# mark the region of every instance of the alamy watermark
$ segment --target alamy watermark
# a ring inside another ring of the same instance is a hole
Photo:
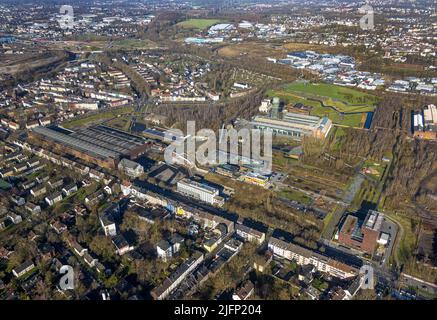
[[[374,270],[372,266],[368,265],[363,265],[360,269],[359,275],[360,279],[360,285],[361,289],[369,289],[373,290],[375,285]]]
[[[61,29],[72,29],[74,26],[74,11],[72,6],[70,5],[62,5],[59,12],[60,14],[58,21],[59,24]]]
[[[360,14],[365,14],[361,18],[359,22],[360,28],[363,30],[374,30],[375,26],[374,25],[374,12],[373,7],[367,4],[364,5],[358,9]]]
[[[163,141],[170,142],[164,153],[164,159],[169,164],[184,162],[186,164],[190,166],[202,165],[203,166],[211,166],[225,164],[232,164],[236,165],[247,164],[251,166],[257,172],[261,174],[267,175],[271,173],[272,165],[272,131],[262,131],[258,129],[251,129],[243,128],[237,131],[236,129],[219,129],[219,140],[212,129],[202,129],[196,132],[195,121],[188,121],[186,135],[180,130],[167,130]]]
[[[59,286],[61,290],[72,290],[75,288],[74,281],[74,268],[68,265],[63,265],[60,269],[60,274],[63,274],[59,282]]]

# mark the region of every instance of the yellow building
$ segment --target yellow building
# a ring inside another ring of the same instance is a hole
[[[247,183],[249,183],[264,187],[266,186],[269,180],[269,178],[252,172],[250,172],[242,176],[242,180]]]

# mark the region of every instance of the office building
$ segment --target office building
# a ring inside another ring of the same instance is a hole
[[[384,220],[384,215],[381,213],[376,211],[370,210],[364,220],[361,220],[357,217],[349,214],[342,225],[341,225],[338,238],[338,242],[356,249],[372,254],[375,249],[381,232],[381,228]]]
[[[223,202],[223,198],[219,196],[219,190],[208,185],[204,184],[188,179],[184,179],[177,182],[177,191],[182,194],[202,201],[211,204],[220,204]]]

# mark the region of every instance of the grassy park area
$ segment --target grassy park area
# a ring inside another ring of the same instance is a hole
[[[109,119],[111,119],[121,115],[124,114],[132,113],[134,109],[130,106],[128,107],[122,108],[114,110],[105,111],[105,112],[98,113],[85,117],[78,119],[73,120],[69,122],[62,124],[62,126],[68,129],[70,129],[76,127],[80,127],[88,124],[95,123],[99,123]]]
[[[292,104],[300,103],[312,107],[310,114],[316,116],[327,116],[336,124],[353,127],[363,127],[368,112],[374,111],[378,98],[372,95],[353,89],[329,84],[319,83],[293,82],[279,89],[270,90],[267,95],[271,97],[276,96],[287,103]]]
[[[177,24],[177,26],[188,29],[204,29],[209,28],[209,27],[218,23],[223,22],[222,20],[214,19],[188,19]]]
[[[308,196],[301,192],[294,190],[288,190],[279,193],[279,196],[289,200],[296,201],[303,204],[308,205],[311,201],[312,199]]]
[[[152,41],[145,39],[120,39],[122,40],[117,40],[111,43],[111,48],[128,50],[145,49],[149,49],[157,47],[156,43]]]
[[[370,160],[366,160],[366,161],[363,165],[362,170],[363,174],[367,175],[373,178],[377,181],[379,181],[382,177],[383,176],[386,165]]]

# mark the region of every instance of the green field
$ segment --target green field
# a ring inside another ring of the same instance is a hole
[[[298,191],[292,190],[286,190],[288,191],[283,191],[279,193],[279,197],[280,196],[289,200],[293,200],[303,204],[308,205],[311,201],[312,199],[303,193]]]
[[[373,178],[378,181],[382,178],[386,165],[369,160],[366,160],[362,167],[363,173]]]
[[[69,122],[65,123],[62,124],[63,127],[69,129],[93,123],[102,122],[106,120],[111,119],[123,114],[132,113],[134,108],[130,106],[123,108],[94,114],[84,118],[73,120]]]
[[[310,114],[316,116],[328,116],[334,123],[347,126],[356,127],[362,127],[367,112],[374,111],[378,98],[372,95],[364,93],[360,91],[344,87],[321,83],[317,84],[313,83],[295,82],[278,89],[268,91],[268,97],[276,96],[290,104],[301,103],[312,108]]]
[[[184,28],[191,29],[205,29],[216,24],[223,22],[223,20],[213,19],[191,19],[183,21],[177,24],[177,26]]]
[[[156,43],[153,42],[149,40],[135,39],[123,39],[121,40],[117,40],[111,43],[111,48],[130,50],[141,49],[150,49],[155,48],[157,47]]]

